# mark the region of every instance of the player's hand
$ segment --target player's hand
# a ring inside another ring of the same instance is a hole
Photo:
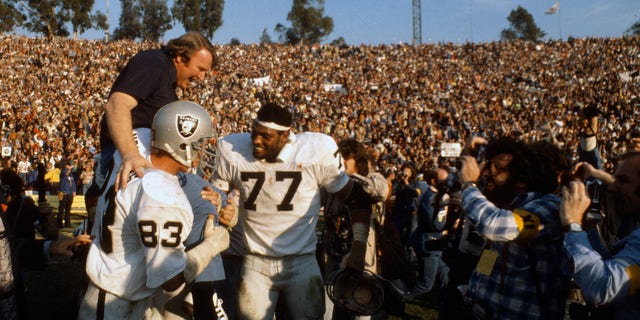
[[[229,228],[231,228],[237,225],[238,219],[238,208],[235,204],[233,198],[229,197],[227,200],[227,205],[219,211],[219,222]]]
[[[230,239],[229,232],[223,227],[219,226],[215,226],[213,223],[214,220],[212,215],[209,216],[205,224],[204,238],[204,242],[207,242],[216,247],[216,249],[211,251],[219,253],[228,248],[230,243]]]
[[[227,249],[230,243],[230,238],[229,233],[226,228],[219,226],[215,226],[213,222],[213,215],[210,215],[205,223],[203,235],[204,235],[203,241],[199,244],[186,252],[187,258],[187,263],[183,274],[186,282],[191,282],[203,271],[213,258],[215,256]]]
[[[73,249],[80,246],[87,245],[91,243],[93,238],[90,234],[82,234],[72,239],[57,240],[52,242],[49,249],[50,255],[58,255],[72,257],[74,254]]]
[[[144,157],[138,153],[131,153],[123,156],[121,165],[117,172],[115,183],[116,192],[119,188],[125,189],[128,182],[130,173],[133,171],[138,177],[142,177],[144,174],[144,169],[152,166]]]
[[[477,181],[480,176],[481,170],[475,158],[470,156],[460,156],[461,167],[459,172],[460,182],[473,181]]]
[[[215,206],[219,211],[222,203],[222,198],[220,194],[214,190],[209,186],[207,186],[201,190],[201,197],[204,199],[208,201]]]
[[[586,190],[585,184],[579,181],[571,181],[568,186],[562,186],[562,201],[560,207],[560,217],[562,225],[565,226],[571,223],[576,223],[581,224],[584,214],[591,204],[591,200]]]

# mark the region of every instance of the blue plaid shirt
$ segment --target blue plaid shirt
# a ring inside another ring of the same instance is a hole
[[[487,200],[476,187],[465,189],[462,195],[462,204],[468,218],[474,225],[479,233],[489,240],[481,261],[492,254],[496,257],[493,264],[484,263],[484,273],[477,268],[471,276],[467,296],[484,308],[486,319],[562,319],[564,315],[566,295],[568,291],[569,279],[563,272],[563,259],[567,260],[563,253],[563,233],[558,211],[561,199],[555,195],[538,193],[522,193],[517,195],[507,209],[500,209]],[[531,266],[535,266],[535,271],[531,271]]]

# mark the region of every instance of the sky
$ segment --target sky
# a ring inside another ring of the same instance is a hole
[[[544,14],[558,0],[421,0],[422,43],[452,42],[457,43],[498,41],[501,30],[510,27],[507,16],[520,5],[532,15],[536,24],[552,39],[575,37],[619,37],[634,23],[640,20],[640,0],[560,0],[560,11],[551,15]],[[325,15],[333,19],[334,31],[322,41],[327,43],[342,36],[349,45],[364,44],[384,44],[412,43],[413,36],[412,17],[412,0],[325,0]],[[277,37],[273,30],[277,23],[290,26],[286,17],[291,8],[292,0],[226,0],[223,15],[223,25],[215,32],[212,42],[225,45],[234,37],[242,43],[257,43],[265,28],[275,42]],[[114,31],[120,15],[120,0],[96,0],[94,9],[106,13],[109,1],[109,11],[110,32]],[[185,31],[178,23],[164,35],[166,40],[180,36]],[[88,39],[102,39],[105,32],[90,30],[79,36]],[[167,5],[171,7],[173,1],[169,0]]]

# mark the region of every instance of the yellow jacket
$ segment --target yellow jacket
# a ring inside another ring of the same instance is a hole
[[[60,181],[60,175],[61,171],[59,168],[55,168],[54,166],[54,168],[47,172],[44,177],[45,180],[50,183],[59,183]]]

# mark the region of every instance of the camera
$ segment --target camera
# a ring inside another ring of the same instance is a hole
[[[479,164],[485,161],[486,145],[480,145],[477,147],[476,160],[478,164]]]
[[[585,184],[587,191],[591,199],[591,204],[585,216],[585,220],[589,222],[599,222],[603,220],[604,215],[602,211],[601,195],[602,187],[602,182],[596,179],[586,180]]]

